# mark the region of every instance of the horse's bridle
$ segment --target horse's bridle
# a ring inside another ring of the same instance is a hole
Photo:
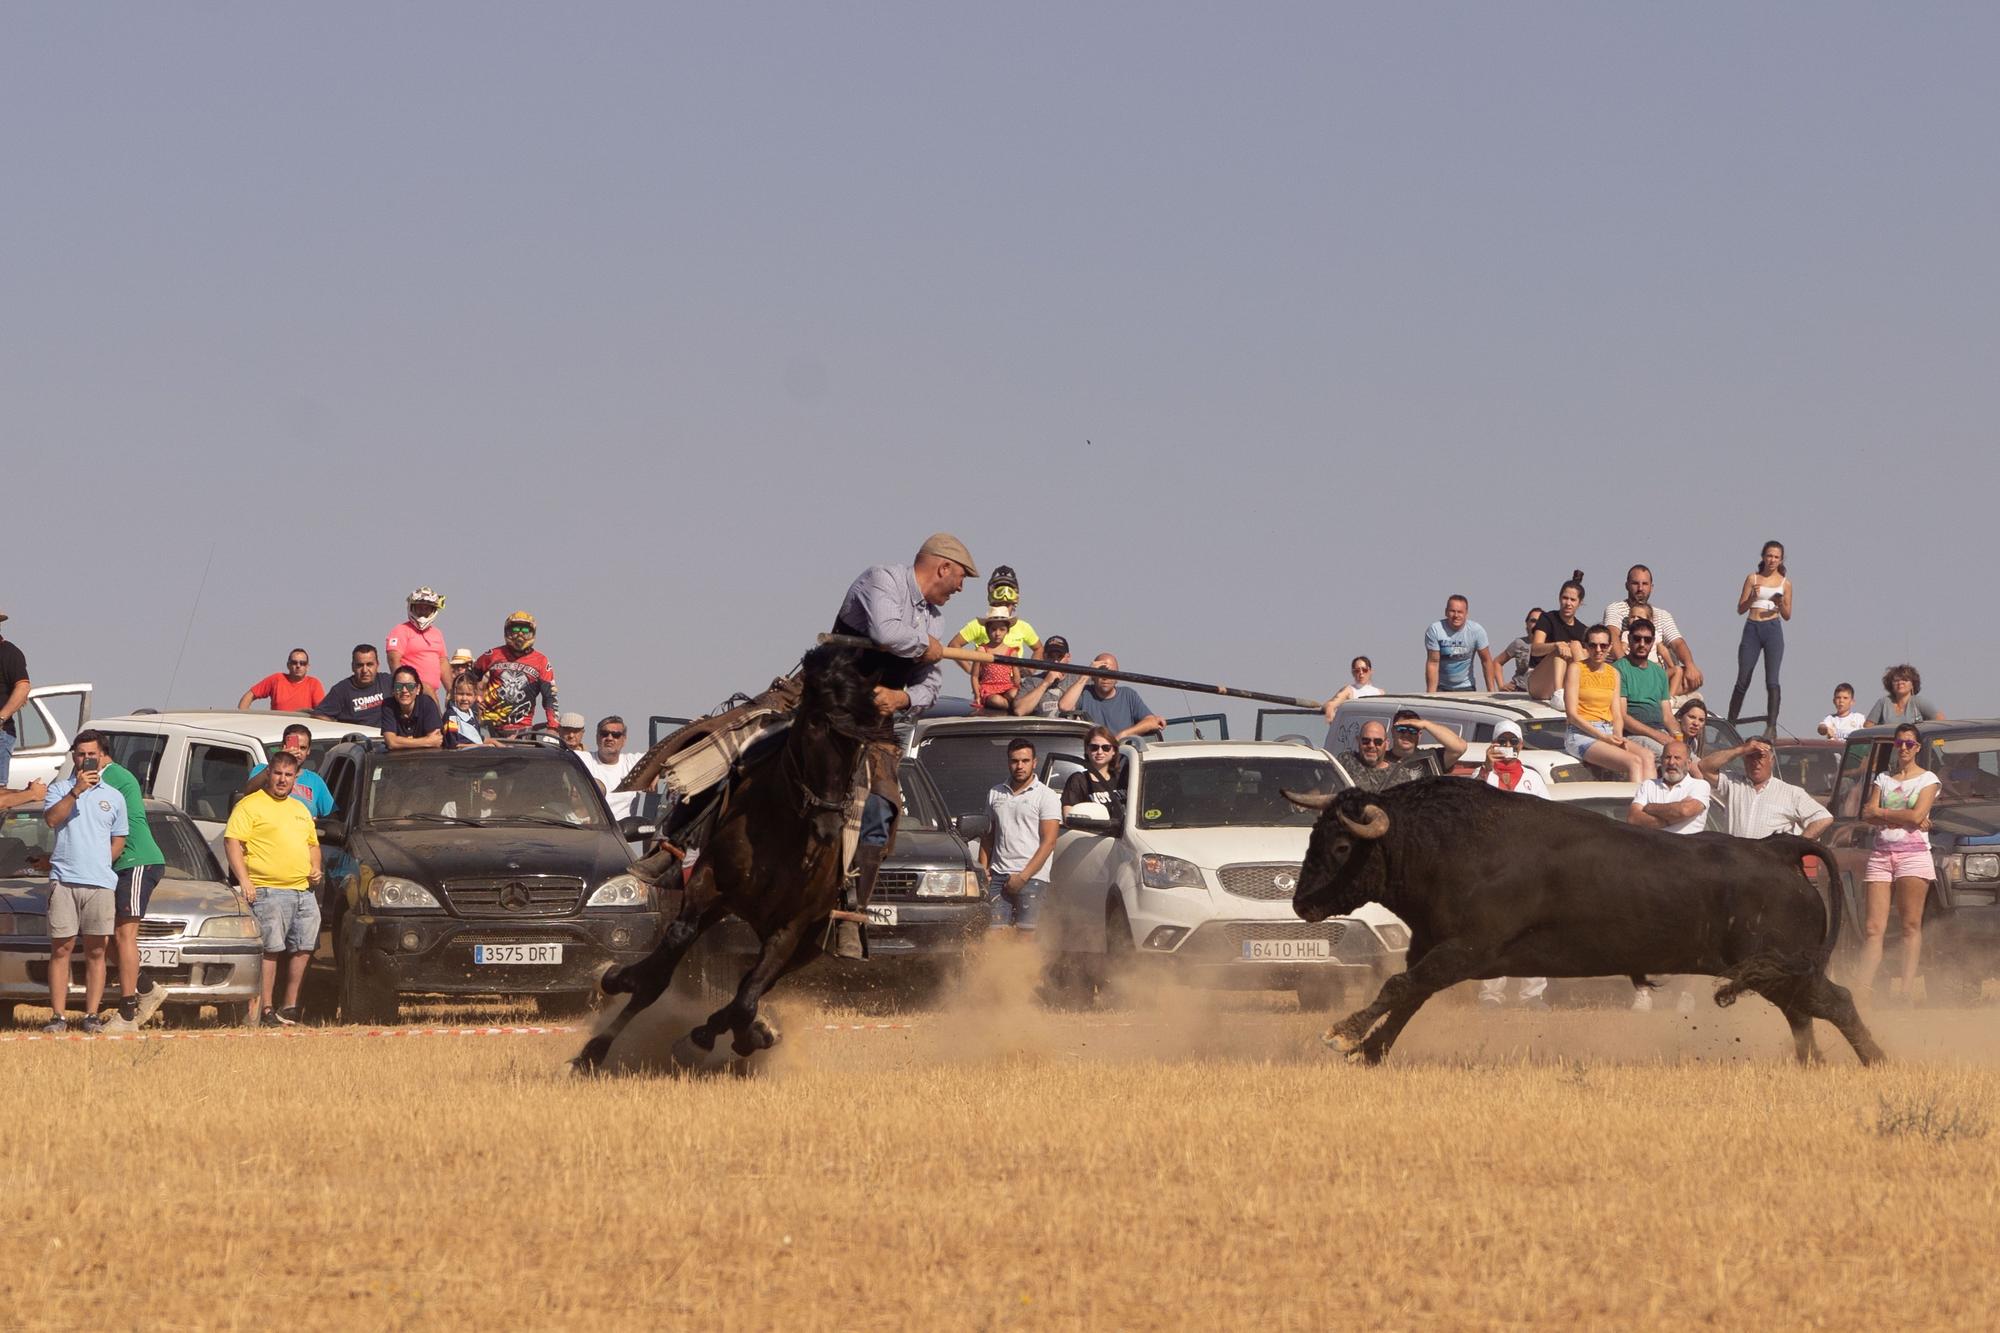
[[[813,789],[806,777],[802,762],[796,754],[796,736],[788,739],[781,761],[787,770],[787,775],[798,789],[801,816],[809,821],[818,812],[838,812],[844,816],[852,799],[852,789],[845,786],[837,797],[830,798]],[[825,725],[835,734],[865,747],[870,738],[854,730],[842,726],[830,720],[825,720]]]

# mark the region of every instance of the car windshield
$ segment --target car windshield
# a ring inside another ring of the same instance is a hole
[[[899,827],[905,830],[941,831],[944,827],[941,812],[937,810],[928,785],[912,764],[905,763],[899,768],[899,788],[902,806]]]
[[[0,876],[19,878],[46,878],[57,832],[46,825],[39,809],[22,808],[8,812],[0,823]],[[148,824],[165,858],[163,879],[218,880],[221,873],[201,839],[184,831],[191,827],[184,817],[156,811],[149,814]]]
[[[1940,778],[1940,788],[1933,804],[1956,806],[2000,802],[2000,735],[1932,740],[1920,751],[1919,762]],[[1884,746],[1884,760],[1890,767],[1894,766],[1891,747]]]
[[[1140,777],[1138,825],[1150,829],[1232,826],[1311,826],[1317,814],[1294,805],[1281,794],[1287,789],[1297,792],[1331,792],[1341,785],[1328,762],[1301,757],[1259,758],[1221,757],[1161,759],[1145,764]]]
[[[1006,746],[1013,737],[1022,735],[1034,743],[1039,761],[1053,750],[1073,751],[1079,748],[1083,726],[1067,728],[1060,732],[1023,726],[1018,728],[942,729],[922,739],[915,758],[938,791],[948,814],[954,817],[985,812],[989,791],[1008,777]]]
[[[461,750],[401,758],[376,757],[367,772],[364,823],[542,823],[578,827],[609,828],[608,813],[593,781],[579,764],[548,749],[508,753],[489,747],[469,747]]]

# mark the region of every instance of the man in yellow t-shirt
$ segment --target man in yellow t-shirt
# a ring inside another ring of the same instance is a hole
[[[288,1026],[298,1023],[298,998],[309,958],[317,945],[321,918],[315,889],[322,881],[321,853],[312,816],[304,804],[291,798],[300,767],[297,755],[282,750],[272,756],[262,784],[239,800],[223,830],[231,875],[249,903],[262,937],[261,1022],[266,1027]],[[279,960],[285,961],[284,1006],[272,1006]]]

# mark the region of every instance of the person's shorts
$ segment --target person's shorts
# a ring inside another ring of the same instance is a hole
[[[992,908],[991,928],[1012,928],[1023,931],[1034,931],[1038,920],[1042,896],[1047,887],[1047,881],[1030,880],[1016,893],[1003,888],[1008,875],[992,869],[989,873],[989,902]]]
[[[1868,858],[1863,882],[1872,883],[1889,882],[1896,879],[1908,878],[1935,881],[1935,866],[1929,848],[1923,845],[1887,844],[1878,843]]]
[[[115,905],[116,921],[120,924],[138,921],[145,916],[152,895],[162,878],[164,871],[164,865],[134,866],[118,872]]]
[[[1609,727],[1602,724],[1592,724],[1598,729],[1584,730],[1571,726],[1566,727],[1563,747],[1566,753],[1577,759],[1583,759],[1590,746],[1600,741],[1610,741],[1611,733]]]
[[[1633,734],[1628,734],[1628,740],[1644,748],[1652,754],[1656,760],[1663,756],[1664,745],[1648,736]]]
[[[260,888],[250,910],[260,929],[263,950],[267,953],[310,953],[317,947],[321,916],[317,897],[310,891]]]
[[[113,934],[116,916],[114,888],[73,885],[51,880],[48,904],[49,937],[53,940],[68,939],[81,934],[87,936],[108,936]]]

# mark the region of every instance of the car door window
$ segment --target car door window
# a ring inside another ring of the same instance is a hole
[[[104,738],[112,760],[133,774],[143,793],[152,795],[166,738],[160,734],[104,731],[98,733]]]
[[[343,756],[334,758],[326,763],[320,775],[334,804],[336,816],[350,808],[349,792],[355,767],[350,760]]]
[[[240,748],[195,742],[190,744],[183,806],[193,818],[217,821],[226,820],[236,797],[248,780],[252,765],[252,754]]]
[[[37,700],[30,700],[28,706],[21,708],[14,716],[18,733],[17,748],[21,750],[43,749],[55,745],[55,736]]]
[[[1858,818],[1864,802],[1866,785],[1863,780],[1872,746],[1865,742],[1847,745],[1842,759],[1837,797],[1833,813],[1842,818]]]
[[[1049,755],[1043,764],[1042,781],[1060,795],[1070,776],[1084,769],[1084,760],[1079,756],[1059,753]]]

